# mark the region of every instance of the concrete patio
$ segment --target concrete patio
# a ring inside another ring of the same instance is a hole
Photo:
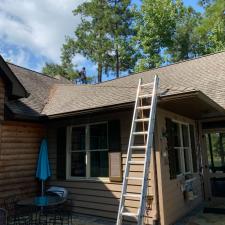
[[[221,214],[205,213],[203,211],[204,207],[202,206],[197,209],[193,211],[188,215],[174,225],[225,225],[225,214]]]
[[[78,214],[74,214],[73,217],[73,225],[115,225],[115,221],[114,220],[110,220],[98,217],[84,215]]]

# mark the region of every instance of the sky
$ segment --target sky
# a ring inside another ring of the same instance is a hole
[[[72,15],[72,10],[86,0],[0,0],[0,53],[4,59],[18,65],[37,71],[41,71],[45,62],[54,63],[60,63],[60,51],[61,47],[65,41],[65,36],[73,36],[74,29],[80,22],[80,17]],[[79,68],[86,67],[88,75],[95,76],[97,72],[97,67],[92,63],[79,54],[74,58],[74,62]],[[201,10],[197,3],[199,0],[184,0],[184,4],[192,6],[197,10]],[[132,0],[136,3],[139,4],[139,0]]]

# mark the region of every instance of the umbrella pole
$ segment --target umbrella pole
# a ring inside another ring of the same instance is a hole
[[[41,196],[44,196],[44,181],[42,179],[42,187]]]

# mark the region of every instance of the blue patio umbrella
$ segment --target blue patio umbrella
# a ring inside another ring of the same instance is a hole
[[[39,156],[38,161],[36,173],[36,177],[41,180],[42,184],[42,197],[44,194],[44,181],[45,181],[51,176],[50,165],[49,166],[48,151],[47,140],[45,139],[43,139],[40,146]]]

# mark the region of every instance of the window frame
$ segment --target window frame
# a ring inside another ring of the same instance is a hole
[[[179,126],[179,130],[180,146],[174,146],[174,149],[178,150],[179,152],[178,156],[180,171],[181,172],[176,175],[178,179],[180,177],[183,175],[185,176],[188,175],[193,174],[193,167],[192,154],[192,150],[190,132],[190,125],[193,125],[194,127],[194,134],[195,132],[195,128],[194,124],[189,123],[173,119],[172,118],[172,122],[177,124]],[[185,147],[183,141],[183,136],[182,125],[187,126],[188,130],[188,143],[190,145]],[[189,171],[186,172],[185,165],[185,157],[184,155],[186,150],[188,150],[189,166],[190,167]],[[196,142],[196,140],[193,141]]]
[[[104,121],[100,122],[96,122],[92,123],[75,125],[67,126],[67,137],[66,143],[67,141],[66,154],[66,179],[69,180],[79,180],[86,179],[90,180],[101,179],[99,180],[109,179],[109,175],[106,177],[91,177],[91,152],[102,151],[102,152],[105,151],[109,152],[109,147],[108,128],[108,121]],[[107,128],[107,149],[95,149],[91,150],[90,147],[90,126],[94,125],[98,125],[100,124],[106,124]],[[72,176],[71,173],[71,156],[72,152],[85,152],[86,173],[86,176]],[[85,149],[83,150],[72,151],[72,145],[71,147],[72,141],[72,129],[75,127],[85,127]]]

